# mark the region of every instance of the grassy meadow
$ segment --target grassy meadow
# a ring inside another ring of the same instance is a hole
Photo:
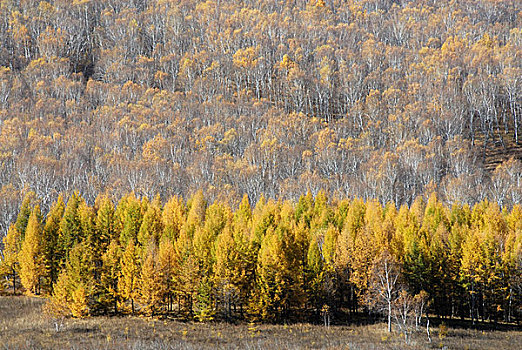
[[[184,322],[177,320],[136,317],[96,317],[84,319],[71,319],[57,320],[46,317],[42,311],[44,299],[18,296],[0,297],[0,349],[274,349],[460,349],[522,349],[522,330],[514,327],[505,327],[501,330],[493,330],[485,324],[479,329],[454,328],[445,326],[431,328],[432,342],[428,342],[426,334],[422,332],[415,334],[409,344],[405,343],[404,339],[395,333],[389,334],[385,331],[386,326],[382,323],[367,325],[334,325],[328,328],[321,325],[302,324],[282,325],[257,325],[246,323],[235,324],[219,323],[203,323]]]

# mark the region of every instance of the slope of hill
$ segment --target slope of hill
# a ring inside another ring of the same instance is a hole
[[[519,150],[507,142],[507,151],[501,154],[496,143],[485,143],[486,159],[479,141],[508,126],[507,141],[521,122],[522,20],[519,1],[480,1],[304,0],[278,2],[225,0],[204,2],[188,0],[120,1],[6,1],[0,2],[0,227],[3,233],[13,219],[24,193],[33,189],[42,200],[44,213],[58,194],[79,190],[90,204],[104,191],[117,198],[132,190],[139,195],[188,195],[202,188],[212,199],[224,196],[237,203],[245,192],[253,203],[263,195],[297,200],[300,194],[325,189],[336,197],[356,196],[410,204],[416,196],[436,190],[447,202],[460,201],[474,203],[488,197],[510,207],[514,200],[500,200],[491,187],[495,181],[493,167]],[[510,199],[521,194],[520,184],[513,178],[505,180]]]

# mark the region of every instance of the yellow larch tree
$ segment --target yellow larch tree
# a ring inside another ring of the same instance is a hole
[[[9,276],[13,290],[13,294],[16,293],[18,275],[20,271],[19,260],[19,255],[24,239],[26,228],[34,206],[35,198],[34,192],[29,192],[24,198],[15,223],[10,226],[7,233],[3,239],[4,247],[2,253],[2,257],[0,265],[0,275]]]
[[[60,224],[65,208],[62,196],[59,196],[57,200],[52,205],[46,220],[42,235],[42,249],[43,261],[45,269],[44,286],[47,293],[51,294],[53,286],[58,277],[59,271],[59,259],[57,255],[59,231],[60,231]]]
[[[138,295],[138,282],[140,267],[138,255],[135,244],[133,239],[129,239],[122,255],[121,264],[121,273],[118,279],[118,293],[120,305],[120,309],[127,310],[127,302],[130,301],[132,314],[135,314],[135,300]]]
[[[239,299],[240,291],[240,283],[244,273],[241,268],[241,253],[237,248],[232,227],[229,223],[217,237],[215,244],[215,253],[214,282],[217,293],[218,308],[224,315],[227,320],[232,316],[232,306],[236,304]]]
[[[118,283],[121,273],[121,259],[122,255],[121,248],[116,240],[112,240],[102,256],[102,264],[100,274],[97,301],[104,313],[109,313],[111,309],[116,315],[118,312],[118,304],[119,300]]]
[[[168,312],[172,311],[175,293],[174,277],[177,269],[175,248],[173,243],[168,237],[164,237],[159,244],[158,257],[158,266],[160,282],[164,290],[165,300],[167,304],[167,310]]]
[[[152,202],[153,203],[149,204],[145,213],[137,236],[137,240],[140,245],[143,252],[145,252],[150,243],[157,245],[159,242],[163,229],[161,210],[160,206],[156,203]]]
[[[137,299],[141,306],[141,312],[146,315],[153,316],[160,310],[161,305],[165,292],[165,285],[160,282],[162,282],[157,259],[158,259],[157,249],[154,244],[149,244],[146,250],[141,267],[141,271],[138,280],[138,285],[139,293]]]
[[[0,267],[0,276],[5,276],[11,280],[12,290],[13,294],[16,293],[17,283],[17,277],[19,273],[18,255],[19,253],[21,242],[21,234],[17,229],[15,224],[11,224],[9,228],[7,233],[3,239],[3,243],[4,247],[2,253],[2,257]]]
[[[20,264],[20,278],[23,286],[28,294],[39,294],[43,277],[45,273],[45,269],[42,252],[42,221],[39,205],[36,205],[33,210],[29,218],[25,236],[18,259]]]
[[[183,199],[176,196],[171,197],[163,207],[162,215],[162,219],[164,230],[163,235],[169,238],[173,242],[177,239],[185,221],[185,209]]]

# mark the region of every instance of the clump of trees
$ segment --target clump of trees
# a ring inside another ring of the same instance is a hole
[[[387,316],[390,331],[392,323],[408,338],[428,313],[444,317],[465,317],[473,320],[515,322],[522,318],[522,207],[517,205],[510,211],[500,209],[497,203],[485,200],[473,206],[458,204],[446,206],[433,194],[426,200],[419,196],[411,206],[380,205],[376,200],[347,199],[331,200],[321,191],[315,198],[309,193],[295,202],[260,199],[252,209],[247,196],[234,206],[223,200],[208,202],[200,190],[186,201],[179,197],[172,197],[165,204],[159,199],[138,198],[132,192],[115,203],[106,196],[99,196],[92,207],[76,192],[65,202],[60,196],[45,216],[41,213],[38,199],[32,193],[27,196],[4,241],[5,247],[0,264],[2,283],[8,291],[50,296],[47,310],[56,315],[79,317],[103,314],[173,315],[204,321],[216,318],[227,320],[242,318],[267,322],[294,320],[323,320],[327,324],[342,313],[375,312]]]
[[[459,201],[472,205],[488,198],[503,207],[521,202],[520,160],[507,161],[520,148],[522,19],[519,1],[481,0],[477,1],[307,0],[269,2],[262,0],[236,1],[153,0],[25,1],[1,0],[0,9],[0,230],[5,235],[27,190],[36,192],[46,213],[60,192],[69,196],[77,189],[91,206],[101,193],[115,193],[119,197],[132,191],[141,196],[186,197],[202,188],[212,201],[218,199],[222,188],[239,202],[244,192],[254,204],[262,195],[296,201],[303,192],[325,189],[339,197],[356,197],[411,205],[416,197],[434,191],[449,204]]]

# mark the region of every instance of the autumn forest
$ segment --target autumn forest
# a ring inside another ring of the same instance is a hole
[[[332,203],[324,193],[302,196],[297,203],[260,199],[252,209],[246,195],[235,210],[223,201],[208,203],[199,191],[186,202],[174,196],[162,206],[160,197],[139,199],[133,194],[123,197],[115,207],[108,197],[100,195],[92,208],[76,192],[66,202],[60,196],[44,220],[37,198],[31,192],[25,199],[16,222],[11,226],[5,239],[3,273],[13,293],[22,288],[29,294],[52,296],[46,310],[53,314],[80,317],[99,314],[172,314],[201,320],[245,318],[264,321],[275,321],[318,318],[344,312],[371,310],[395,317],[406,333],[411,331],[409,323],[423,317],[427,309],[439,316],[511,322],[520,319],[522,300],[522,207],[518,204],[510,211],[501,212],[497,203],[484,201],[472,207],[462,205],[444,206],[433,193],[426,202],[419,196],[409,209],[405,204],[398,209],[392,203],[383,207],[378,201],[344,200]]]
[[[0,0],[0,293],[47,297],[44,311],[53,317],[83,317],[91,315],[143,315],[200,320],[244,320],[274,323],[293,321],[325,322],[364,316],[369,321],[382,316],[407,338],[431,317],[518,324],[522,317],[522,2],[503,0],[304,0],[282,1],[248,0],[47,0]]]

